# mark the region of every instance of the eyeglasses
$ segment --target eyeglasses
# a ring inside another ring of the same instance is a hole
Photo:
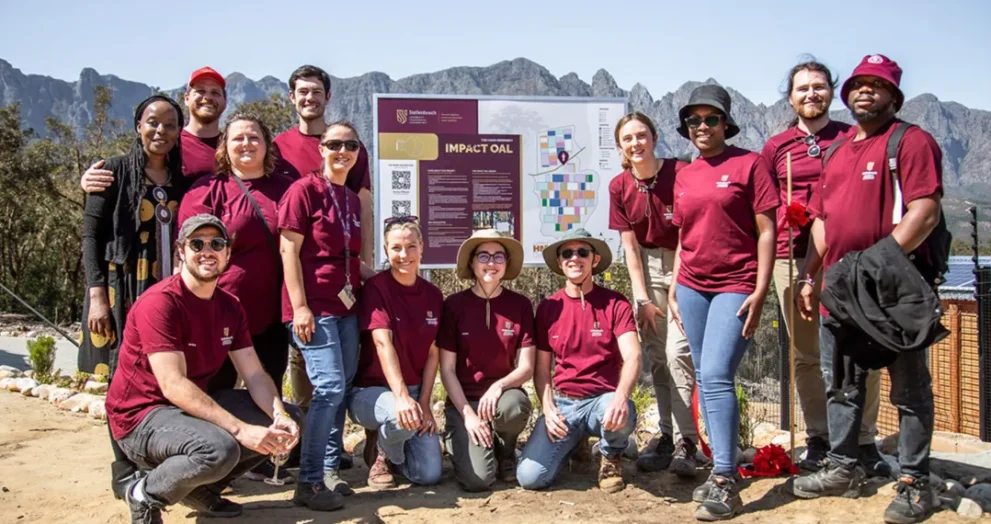
[[[189,239],[186,243],[194,252],[200,252],[207,246],[209,246],[210,250],[215,252],[219,252],[225,249],[228,245],[228,241],[223,238],[215,237],[208,242],[200,238]]]
[[[852,80],[850,85],[852,91],[858,90],[865,86],[869,86],[874,89],[882,89],[888,91],[892,90],[890,83],[885,80],[878,78],[871,80],[860,78],[856,79]]]
[[[590,257],[593,252],[590,248],[583,248],[573,249],[565,249],[560,252],[560,257],[565,260],[571,259],[575,255],[582,259]]]
[[[361,144],[356,140],[329,140],[322,143],[324,147],[331,151],[339,151],[342,146],[349,152],[354,152],[358,150]]]
[[[483,251],[475,253],[475,257],[478,262],[484,264],[488,264],[490,261],[498,265],[501,265],[506,263],[508,257],[505,253],[501,252],[494,253],[494,254]]]
[[[821,149],[817,143],[818,141],[818,137],[814,135],[807,135],[803,140],[804,144],[808,146],[807,153],[809,157],[815,158],[819,156],[821,152]]]
[[[392,225],[396,225],[406,223],[415,223],[419,221],[418,216],[408,215],[404,215],[402,216],[397,216],[386,218],[384,221],[384,225],[388,226]]]
[[[724,119],[723,115],[715,114],[711,114],[703,118],[695,115],[686,118],[685,123],[689,128],[696,129],[703,123],[710,128],[716,127]]]

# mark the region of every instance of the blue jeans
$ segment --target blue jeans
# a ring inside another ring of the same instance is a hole
[[[351,394],[349,403],[352,419],[366,429],[378,431],[378,444],[388,458],[408,480],[419,485],[432,485],[439,482],[442,472],[442,459],[439,435],[435,434],[416,435],[418,431],[400,428],[395,397],[389,389],[382,387],[354,388]],[[411,398],[418,400],[421,386],[409,386],[407,390]]]
[[[637,416],[633,402],[628,400],[629,415],[625,426],[616,431],[606,431],[602,425],[602,419],[615,394],[611,392],[598,396],[579,400],[571,399],[555,395],[555,404],[566,422],[568,429],[568,436],[553,443],[547,433],[545,420],[543,416],[539,418],[523,451],[517,470],[517,479],[522,488],[533,490],[547,488],[553,482],[565,460],[582,438],[592,435],[600,437],[600,450],[607,457],[620,457],[628,445],[629,437],[635,428]]]
[[[718,293],[702,292],[677,284],[676,295],[683,326],[688,339],[700,392],[699,399],[712,450],[715,475],[732,476],[736,473],[736,456],[738,451],[740,414],[735,388],[735,375],[750,342],[742,336],[746,313],[737,318],[737,312],[749,295],[738,293]]]
[[[307,373],[314,388],[313,397],[306,418],[306,425],[301,444],[301,457],[299,480],[306,483],[323,482],[324,471],[336,470],[339,464],[342,435],[344,426],[345,396],[348,385],[355,373],[358,350],[357,316],[338,317],[322,316],[315,319],[316,328],[308,344],[303,344],[293,332],[293,338],[304,357]]]

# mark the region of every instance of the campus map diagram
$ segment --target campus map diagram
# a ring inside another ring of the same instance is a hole
[[[575,139],[575,126],[565,126],[545,130],[539,133],[537,146],[538,162],[541,171],[531,174],[534,178],[534,190],[538,196],[540,204],[540,213],[541,233],[548,236],[557,236],[563,232],[583,226],[597,206],[599,178],[598,173],[589,169],[582,169],[582,154],[586,150]]]

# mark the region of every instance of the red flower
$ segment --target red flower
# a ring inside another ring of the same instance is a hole
[[[805,227],[809,222],[809,217],[806,206],[796,201],[794,201],[786,207],[786,213],[789,227]]]
[[[792,463],[788,455],[781,446],[772,444],[758,449],[756,452],[752,465],[738,468],[739,473],[745,478],[754,477],[774,477],[784,474],[794,475],[799,473],[799,469]]]

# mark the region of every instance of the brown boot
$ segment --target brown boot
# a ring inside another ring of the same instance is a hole
[[[366,439],[365,448],[363,454],[363,459],[369,466],[369,470],[367,482],[369,488],[374,491],[394,488],[396,485],[392,470],[391,464],[385,454],[378,445],[378,435],[377,431],[366,430]]]
[[[373,430],[365,429],[365,446],[363,452],[362,457],[367,467],[371,469],[374,464],[377,454],[378,447],[377,443],[378,439],[378,434],[377,430]]]
[[[625,485],[622,474],[621,456],[613,458],[608,457],[603,454],[600,460],[600,465],[598,479],[600,489],[607,493],[613,493],[624,489]]]

